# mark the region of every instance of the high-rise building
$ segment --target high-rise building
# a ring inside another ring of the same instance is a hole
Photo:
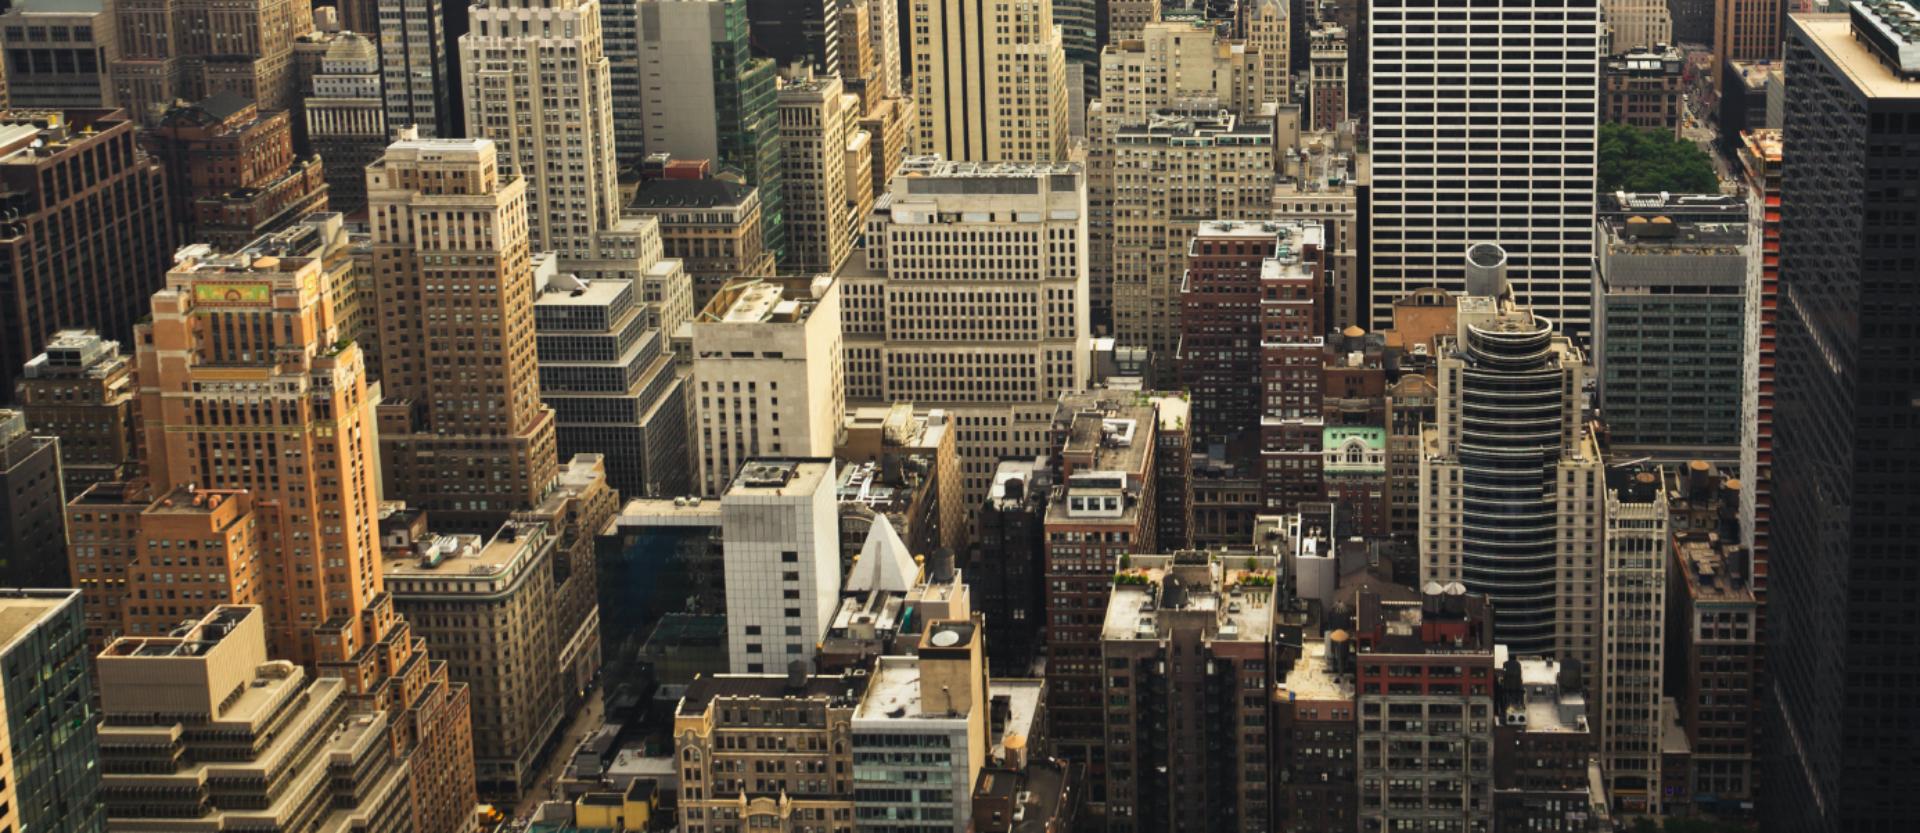
[[[952,162],[1060,163],[1067,161],[1068,125],[1067,67],[1061,31],[1055,26],[1052,0],[911,0],[913,97],[919,106],[917,154],[937,154]]]
[[[1458,300],[1456,334],[1439,338],[1437,423],[1425,432],[1427,449],[1421,460],[1420,582],[1459,583],[1491,599],[1493,635],[1519,655],[1549,655],[1595,668],[1597,657],[1599,549],[1602,544],[1602,463],[1593,433],[1583,416],[1583,390],[1589,372],[1583,353],[1555,329],[1553,322],[1516,303],[1503,281],[1504,253],[1493,244],[1477,244],[1467,251],[1469,292]]]
[[[939,409],[916,411],[910,403],[898,403],[886,408],[863,408],[848,412],[834,455],[845,473],[840,484],[843,509],[856,502],[873,507],[876,515],[885,515],[904,539],[912,554],[929,556],[943,548],[962,559],[972,534],[961,480],[955,422]],[[843,550],[849,542],[847,518],[860,513],[843,511]]]
[[[1106,718],[1106,805],[1110,831],[1156,830],[1269,831],[1271,808],[1268,710],[1274,683],[1274,560],[1189,550],[1169,555],[1135,555],[1117,571],[1101,629],[1101,654],[1108,679],[1104,698]]]
[[[93,327],[106,337],[129,344],[134,322],[144,315],[148,299],[171,265],[175,242],[163,168],[136,145],[134,125],[117,111],[17,112],[0,121],[0,182],[7,195],[0,198],[0,215],[11,210],[16,218],[0,227],[0,279],[12,288],[0,296],[0,392],[11,392],[21,369],[60,330],[73,327]],[[55,182],[82,183],[82,187],[57,188]]]
[[[302,94],[292,59],[294,42],[314,29],[310,4],[297,0],[247,0],[235,4],[213,0],[136,0],[115,4],[121,58],[110,67],[118,107],[143,123],[152,124],[177,100],[199,101],[225,91],[257,104],[262,111],[286,111],[296,106]]]
[[[1647,456],[1671,462],[1702,457],[1729,462],[1737,458],[1741,434],[1747,272],[1754,256],[1746,207],[1740,198],[1716,195],[1662,195],[1608,194],[1596,237],[1593,354],[1596,361],[1600,414],[1609,431],[1612,450],[1622,457]]]
[[[173,205],[172,214],[181,240],[231,250],[312,212],[327,209],[327,188],[323,161],[317,156],[300,157],[294,150],[291,113],[284,111],[266,111],[233,91],[220,91],[197,103],[170,107],[144,136],[150,151],[166,168]]]
[[[61,508],[65,501],[61,470],[61,445],[58,437],[30,431],[26,413],[0,408],[0,554],[0,581],[8,587],[63,587],[71,584],[63,555],[67,545],[67,531]]]
[[[139,433],[135,413],[135,385],[130,357],[121,354],[118,342],[103,339],[93,330],[64,330],[56,333],[44,352],[27,363],[14,398],[35,432],[60,438],[61,469],[67,496],[77,496],[94,482],[125,479],[138,464]]]
[[[1332,23],[1323,23],[1309,31],[1309,75],[1307,83],[1308,122],[1314,131],[1335,131],[1348,119],[1349,59],[1346,28]]]
[[[987,677],[986,621],[977,615],[965,619],[931,615],[923,626],[912,656],[883,656],[876,660],[860,706],[853,711],[853,781],[858,831],[909,830],[931,833],[965,833],[973,828],[973,787],[989,759],[997,722],[1008,720],[1011,709],[994,715],[1001,686]],[[945,749],[934,756],[914,750]]]
[[[1265,396],[1246,382],[1259,376],[1261,352],[1248,336],[1260,327],[1259,281],[1265,262],[1277,253],[1281,230],[1278,225],[1221,220],[1201,223],[1190,240],[1180,285],[1180,327],[1178,364],[1181,386],[1189,392],[1194,404],[1193,432],[1198,445],[1215,445],[1256,433]],[[1250,471],[1254,461],[1244,463]]]
[[[0,60],[4,60],[4,86],[8,106],[26,109],[111,109],[117,107],[110,69],[119,60],[119,38],[113,6],[101,0],[76,3],[22,0],[0,14]]]
[[[1738,155],[1757,257],[1750,260],[1747,274],[1742,407],[1740,421],[1742,431],[1739,479],[1745,486],[1739,495],[1742,542],[1750,555],[1748,582],[1757,604],[1761,624],[1754,631],[1763,634],[1771,531],[1774,408],[1776,401],[1776,355],[1780,292],[1783,146],[1779,130],[1741,133]]]
[[[471,535],[430,535],[414,542],[410,553],[384,561],[385,590],[393,597],[394,610],[413,622],[413,631],[433,645],[462,647],[448,653],[448,676],[469,686],[473,703],[474,749],[477,785],[481,795],[517,801],[536,779],[539,754],[565,722],[562,679],[550,664],[572,633],[561,634],[557,614],[554,559],[561,532],[538,522],[509,522],[490,537]]]
[[[1716,10],[1716,0],[1666,0],[1672,25],[1673,37],[1676,43],[1696,44],[1711,47],[1714,37]]]
[[[536,366],[534,312],[537,284],[528,241],[526,180],[501,173],[493,141],[403,138],[367,170],[383,366],[379,441],[387,494],[428,511],[452,530],[496,528],[513,511],[533,506],[553,481],[557,466],[553,412],[541,401]]]
[[[1623,466],[1607,470],[1601,586],[1602,592],[1599,664],[1593,667],[1593,719],[1597,722],[1598,748],[1607,794],[1618,808],[1631,813],[1663,814],[1662,759],[1664,726],[1662,695],[1665,673],[1668,597],[1669,497],[1661,472],[1651,467]]]
[[[830,74],[838,69],[841,57],[841,6],[849,0],[745,0],[753,44],[757,52],[766,56],[783,68],[798,64],[811,67],[815,73]]]
[[[374,42],[359,33],[342,32],[329,44],[303,104],[307,140],[324,162],[330,209],[348,214],[366,207],[366,166],[381,156],[389,140],[385,103],[382,96],[380,55]]]
[[[377,37],[385,103],[385,122],[389,131],[412,126],[422,138],[451,138],[461,135],[459,86],[448,60],[447,16],[442,12],[442,0],[398,0],[379,4]]]
[[[1600,0],[1606,40],[1602,47],[1604,54],[1613,55],[1674,44],[1672,21],[1666,0]],[[1721,58],[1716,51],[1716,59]]]
[[[1163,111],[1136,125],[1121,126],[1111,135],[1111,256],[1113,331],[1120,344],[1148,349],[1151,377],[1164,380],[1174,376],[1181,339],[1181,284],[1196,229],[1210,219],[1261,219],[1271,211],[1275,166],[1272,124],[1239,120],[1228,111],[1196,112]]]
[[[842,286],[829,277],[791,281],[749,280],[733,283],[722,290],[692,324],[693,386],[687,394],[700,494],[723,494],[748,460],[761,457],[831,457],[841,431],[846,407],[846,372],[842,344]]]
[[[1090,99],[1098,96],[1099,52],[1106,40],[1103,36],[1108,12],[1102,0],[1051,0],[1051,9],[1055,25],[1061,30],[1063,54],[1070,72],[1076,74],[1081,91]]]
[[[1603,58],[1601,70],[1601,113],[1605,121],[1625,124],[1644,129],[1677,132],[1680,125],[1686,69],[1685,53],[1676,46],[1646,48]]]
[[[637,497],[686,494],[689,488],[687,414],[684,392],[687,381],[676,372],[674,354],[668,340],[672,329],[655,320],[638,281],[617,279],[582,279],[572,274],[556,274],[547,279],[534,308],[542,401],[555,412],[556,447],[561,458],[570,459],[583,452],[604,454],[608,478],[621,494]],[[681,296],[691,294],[684,272],[675,271]]]
[[[556,486],[537,507],[515,514],[515,522],[541,524],[558,540],[552,557],[555,604],[553,625],[557,647],[546,657],[561,690],[562,709],[570,711],[583,707],[585,696],[602,669],[603,657],[599,622],[598,535],[608,527],[619,510],[619,495],[609,482],[605,456],[597,453],[574,454],[562,465]]]
[[[270,236],[229,254],[201,245],[183,248],[163,290],[153,296],[151,322],[140,326],[135,340],[147,470],[157,493],[188,485],[249,491],[267,529],[270,564],[261,578],[269,639],[277,656],[312,665],[326,653],[315,628],[337,619],[357,617],[380,592],[377,543],[372,532],[378,490],[373,406],[358,345],[342,336],[322,261],[287,249]],[[131,611],[167,601],[131,599]]]
[[[1436,286],[1458,293],[1465,287],[1467,270],[1458,253],[1471,242],[1497,243],[1510,252],[1515,299],[1556,322],[1568,337],[1584,340],[1589,330],[1596,160],[1600,9],[1598,0],[1554,0],[1548,3],[1508,2],[1476,7],[1464,23],[1435,24],[1455,14],[1428,0],[1381,0],[1371,5],[1369,56],[1372,179],[1371,330],[1389,327],[1392,302],[1423,286]],[[1489,72],[1466,63],[1469,55],[1492,58],[1512,71]],[[1474,52],[1457,51],[1451,40],[1464,37],[1476,43]],[[1447,52],[1437,65],[1424,56],[1435,49]]]
[[[1304,833],[1348,833],[1357,829],[1358,727],[1354,681],[1352,634],[1339,629],[1317,638],[1296,629],[1289,633],[1284,621],[1274,621],[1274,632],[1282,647],[1277,651],[1273,727],[1273,818],[1276,828]],[[1284,644],[1295,635],[1301,636],[1297,650]]]
[[[987,499],[976,509],[972,551],[967,561],[967,578],[978,600],[977,606],[995,627],[996,646],[990,659],[995,670],[1016,676],[1029,672],[1043,645],[1046,599],[1043,581],[1046,516],[1052,482],[1048,465],[1044,458],[1032,460],[1006,460],[998,463]]]
[[[1292,4],[1283,0],[1252,0],[1244,10],[1244,30],[1247,46],[1258,53],[1257,63],[1263,100],[1283,104],[1292,100],[1292,49],[1293,39]],[[1340,74],[1344,81],[1344,69]]]
[[[1788,25],[1785,144],[1781,186],[1780,283],[1774,452],[1773,550],[1768,569],[1766,676],[1779,719],[1766,730],[1761,816],[1770,829],[1810,831],[1898,829],[1912,822],[1909,796],[1920,790],[1920,768],[1912,767],[1912,750],[1920,746],[1920,724],[1912,720],[1910,668],[1920,661],[1920,623],[1911,614],[1915,575],[1906,569],[1916,453],[1908,439],[1919,429],[1905,382],[1914,296],[1910,263],[1920,252],[1903,184],[1920,174],[1920,132],[1912,116],[1920,107],[1920,62],[1908,21],[1920,8],[1903,2],[1850,3],[1850,16],[1793,14]]]
[[[779,94],[779,119],[784,158],[785,219],[787,231],[787,271],[798,274],[834,273],[846,262],[867,212],[858,208],[852,186],[866,187],[871,208],[870,162],[852,166],[848,146],[858,138],[858,97],[845,93],[839,76],[802,76],[782,83]]]
[[[838,280],[845,336],[847,400],[861,404],[912,401],[919,407],[940,408],[957,420],[967,500],[973,506],[985,497],[996,461],[1004,457],[1030,458],[1048,453],[1045,428],[1060,394],[1083,388],[1090,374],[1087,321],[1086,192],[1078,165],[980,165],[920,157],[907,161],[869,218],[863,255],[852,258]]]
[[[6,781],[0,788],[0,822],[20,830],[44,830],[59,833],[101,833],[107,828],[107,814],[102,812],[101,756],[92,709],[93,693],[78,591],[69,589],[7,590],[0,597],[0,664],[32,673],[18,673],[0,697],[1,730],[10,754],[0,769]]]
[[[774,827],[806,820],[817,830],[845,833],[855,830],[853,715],[864,701],[871,674],[792,675],[782,673],[705,675],[691,682],[673,715],[673,733],[676,757],[687,762],[678,781],[681,826],[689,833],[719,833],[743,826]],[[749,774],[756,763],[767,764],[767,749],[784,746],[784,770]]]
[[[1097,400],[1083,406],[1067,401],[1055,419],[1053,488],[1048,497],[1043,571],[1049,712],[1064,757],[1087,764],[1096,776],[1102,771],[1101,756],[1105,738],[1102,647],[1103,624],[1114,573],[1132,554],[1157,552],[1156,521],[1158,474],[1155,463],[1157,415],[1150,402]]]
[[[1276,181],[1270,218],[1282,222],[1317,222],[1322,226],[1326,292],[1321,312],[1329,331],[1353,325],[1365,327],[1369,319],[1364,271],[1369,262],[1365,254],[1370,241],[1364,227],[1369,215],[1364,208],[1370,192],[1370,164],[1368,152],[1359,146],[1352,131],[1339,129],[1329,132],[1297,132],[1287,130],[1283,111],[1276,148]]]
[[[493,140],[501,176],[518,176],[526,182],[526,215],[533,251],[556,251],[566,269],[592,277],[624,277],[637,280],[659,260],[659,231],[651,224],[623,217],[611,106],[609,65],[603,52],[598,0],[532,0],[531,4],[483,3],[470,7],[471,30],[459,39],[467,136]],[[525,19],[535,11],[544,23],[536,34]]]
[[[694,310],[703,309],[726,283],[736,278],[769,277],[777,272],[773,252],[765,248],[759,192],[753,187],[719,179],[654,179],[643,183],[627,208],[628,214],[658,218],[665,256],[681,260],[692,282]]]
[[[1313,224],[1276,225],[1276,252],[1261,263],[1258,286],[1260,411],[1258,469],[1262,482],[1262,508],[1269,512],[1289,512],[1303,502],[1323,499],[1322,442],[1325,437],[1324,372],[1327,329],[1324,320],[1324,233]]]
[[[296,664],[268,657],[265,614],[259,607],[220,605],[170,635],[121,638],[97,658],[104,721],[99,726],[101,802],[108,825],[118,827],[188,825],[213,829],[250,826],[360,829],[405,828],[413,785],[406,762],[395,757],[390,740],[400,730],[388,713],[362,710],[353,700],[351,683],[342,677],[316,676]]]
[[[1760,605],[1753,588],[1752,561],[1740,538],[1738,514],[1746,482],[1703,463],[1664,469],[1664,487],[1673,498],[1670,504],[1671,554],[1668,560],[1669,603],[1667,625],[1666,689],[1688,743],[1690,771],[1681,773],[1692,795],[1666,796],[1663,806],[1669,813],[1693,808],[1732,813],[1755,800],[1758,745],[1755,731],[1762,702]]]
[[[785,250],[782,142],[779,135],[776,66],[772,60],[751,55],[747,0],[639,0],[639,64],[641,71],[639,116],[647,152],[710,160],[737,173],[758,190],[762,205],[761,227],[765,248],[781,259]]]
[[[1783,36],[1782,27],[1785,22],[1785,0],[1714,0],[1712,22],[1713,81],[1716,89],[1720,87],[1729,62],[1778,60],[1782,54]],[[1809,8],[1796,3],[1793,8]]]
[[[1161,21],[1161,0],[1105,0],[1108,18],[1106,44],[1139,38],[1146,25]]]
[[[1198,122],[1190,132],[1254,132],[1276,117],[1262,110],[1261,71],[1242,43],[1219,41],[1212,30],[1194,21],[1148,25],[1131,39],[1109,43],[1102,51],[1101,97],[1088,107],[1086,167],[1089,210],[1089,245],[1090,315],[1092,323],[1113,335],[1116,312],[1116,230],[1125,210],[1148,212],[1161,196],[1155,188],[1120,187],[1117,159],[1125,132],[1131,142],[1152,134],[1154,123],[1186,114]],[[1130,218],[1136,226],[1150,226],[1171,220],[1172,205]],[[1231,146],[1196,148],[1195,159],[1206,160],[1241,152]],[[1233,181],[1242,182],[1259,177],[1263,168],[1250,166],[1228,172]],[[1176,129],[1161,138],[1164,144],[1178,146]],[[1147,153],[1167,148],[1136,148],[1134,160]],[[1222,123],[1218,113],[1230,110],[1233,121]],[[1195,217],[1180,217],[1174,226],[1190,225]],[[1234,202],[1252,201],[1251,196],[1235,195]],[[1200,213],[1198,219],[1233,215]],[[1185,191],[1183,202],[1192,202],[1197,196]],[[1264,205],[1252,206],[1263,210],[1247,218],[1264,216]],[[1128,198],[1129,206],[1120,205],[1122,197]]]
[[[1354,608],[1355,677],[1359,714],[1359,817],[1361,830],[1422,829],[1491,830],[1495,754],[1493,724],[1497,662],[1489,600],[1457,586],[1428,585],[1418,601],[1389,601],[1370,589],[1359,590]]]
[[[1504,650],[1497,649],[1498,672],[1494,736],[1493,830],[1588,830],[1595,829],[1590,771],[1596,745],[1582,667],[1577,664],[1539,657],[1506,657]],[[1660,712],[1656,695],[1653,712]]]
[[[720,499],[724,533],[726,609],[730,665],[736,674],[784,674],[793,662],[810,663],[839,603],[842,576],[833,460],[829,458],[797,459],[763,458],[748,462]]]

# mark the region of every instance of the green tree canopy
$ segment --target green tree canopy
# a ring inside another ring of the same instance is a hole
[[[1599,187],[1602,192],[1621,190],[1634,192],[1714,193],[1718,191],[1719,179],[1711,160],[1698,145],[1662,130],[1642,129],[1619,123],[1607,123],[1600,130],[1599,163]]]

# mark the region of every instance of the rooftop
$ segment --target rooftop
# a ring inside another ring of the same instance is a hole
[[[1198,614],[1211,619],[1208,636],[1211,642],[1267,642],[1272,634],[1274,559],[1250,556],[1259,567],[1245,570],[1244,558],[1191,550],[1168,555],[1135,555],[1116,575],[1102,630],[1102,641],[1155,641],[1164,638],[1179,614]]]
[[[731,281],[715,295],[697,317],[699,323],[752,324],[786,324],[803,323],[808,320],[820,299],[831,286],[831,278],[823,276],[806,280],[808,292],[801,292],[800,279],[773,280],[758,278],[745,278]]]
[[[76,599],[79,593],[77,589],[38,590],[8,589],[0,592],[0,655],[10,650],[22,635],[42,622],[49,620],[57,610]]]
[[[422,578],[428,576],[450,579],[491,579],[513,571],[540,553],[549,531],[544,523],[514,521],[504,524],[489,540],[477,535],[431,535],[416,544],[414,557],[386,559],[383,572],[390,579]]]
[[[756,190],[751,186],[720,179],[653,179],[642,184],[629,207],[636,210],[737,207],[751,198]]]
[[[1920,48],[1904,21],[1907,15],[1920,13],[1909,0],[1874,0],[1871,5],[1857,1],[1850,4],[1848,14],[1797,13],[1789,15],[1790,27],[1801,32],[1812,49],[1825,57],[1865,98],[1907,99],[1920,98]],[[1896,19],[1902,21],[1897,29],[1888,21]]]
[[[1351,638],[1346,631],[1335,631],[1325,639],[1311,639],[1304,642],[1301,653],[1281,683],[1281,689],[1290,699],[1315,701],[1350,700],[1354,695],[1353,677],[1349,674],[1334,674],[1330,657],[1331,642],[1345,643]]]
[[[821,458],[802,459],[753,459],[745,463],[725,493],[725,497],[804,495],[812,495],[826,482],[834,467],[832,460]]]
[[[705,712],[715,699],[807,700],[818,699],[837,707],[852,708],[857,705],[868,684],[869,674],[827,675],[809,674],[796,681],[791,674],[722,674],[699,677],[689,684],[676,713],[681,716],[696,716]]]
[[[1507,726],[1523,728],[1529,732],[1544,732],[1584,734],[1589,732],[1587,704],[1584,692],[1563,688],[1563,664],[1550,658],[1526,656],[1515,659],[1520,669],[1522,691],[1515,693],[1505,703],[1502,719]],[[1495,666],[1504,668],[1508,663],[1507,647],[1502,645],[1495,648]]]

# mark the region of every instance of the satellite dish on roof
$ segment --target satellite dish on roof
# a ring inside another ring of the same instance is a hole
[[[930,639],[931,644],[937,647],[952,647],[956,645],[960,642],[961,636],[957,631],[951,630],[942,630],[932,635]]]

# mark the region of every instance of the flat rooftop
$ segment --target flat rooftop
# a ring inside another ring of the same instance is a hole
[[[1329,657],[1329,646],[1324,638],[1305,641],[1301,655],[1287,673],[1282,685],[1283,692],[1295,699],[1317,701],[1350,700],[1355,696],[1352,676],[1333,674]],[[1343,632],[1336,632],[1340,639],[1348,636]]]
[[[1867,15],[1868,4],[1856,2],[1850,5],[1850,14],[1797,13],[1789,15],[1790,26],[1802,31],[1813,50],[1823,55],[1867,98],[1910,99],[1920,98],[1920,81],[1901,77],[1865,42],[1855,35],[1855,19],[1863,15],[1878,18],[1879,14]],[[1890,12],[1915,9],[1913,4],[1902,0],[1874,0],[1873,7],[1885,7]],[[1912,43],[1900,44],[1902,50],[1910,53],[1915,48]]]
[[[383,573],[388,577],[417,578],[432,576],[447,578],[490,578],[510,570],[516,561],[539,549],[547,534],[545,523],[516,521],[507,523],[488,540],[475,535],[441,535],[423,544],[429,549],[414,556],[386,559]]]
[[[786,674],[724,674],[698,677],[688,685],[677,711],[679,716],[696,716],[704,712],[715,699],[755,699],[772,700],[795,699],[826,699],[839,706],[850,707],[856,705],[869,684],[869,675],[808,675],[797,684]]]
[[[50,619],[55,611],[79,596],[79,590],[26,590],[8,589],[0,592],[0,654],[10,649],[22,635],[42,622]]]
[[[788,496],[813,494],[827,479],[834,466],[830,459],[753,459],[744,464],[726,492],[728,497],[751,496]]]

